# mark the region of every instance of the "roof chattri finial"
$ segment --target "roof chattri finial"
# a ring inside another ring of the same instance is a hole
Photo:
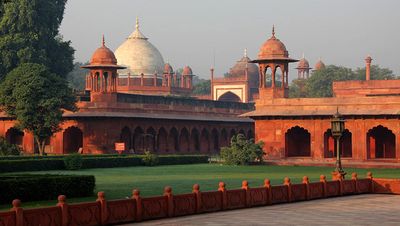
[[[105,42],[104,33],[102,36],[102,46],[104,47],[105,46]]]
[[[139,20],[137,16],[136,19],[136,30],[139,30]]]
[[[244,57],[247,57],[247,48],[245,48],[244,51]]]
[[[305,55],[303,51],[303,53],[302,58],[305,59]]]
[[[273,24],[272,31],[272,36],[275,37],[275,26]]]

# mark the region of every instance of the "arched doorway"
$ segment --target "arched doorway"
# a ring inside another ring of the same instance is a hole
[[[230,134],[228,141],[229,146],[231,143],[232,138],[235,136],[236,136],[236,131],[233,129],[231,129]]]
[[[124,143],[125,143],[125,151],[127,151],[131,150],[132,146],[132,137],[130,129],[128,127],[124,127],[121,131],[120,137],[120,141]]]
[[[265,82],[264,80],[265,87],[271,87],[272,85],[272,71],[271,67],[267,67],[265,70]]]
[[[203,129],[201,134],[200,143],[200,147],[201,147],[200,151],[203,153],[208,153],[210,149],[209,144],[210,143],[209,140],[209,134],[207,130],[205,129]]]
[[[18,145],[18,146],[22,147],[23,143],[24,132],[14,127],[13,127],[9,129],[8,129],[6,133],[6,141],[10,144]]]
[[[151,127],[146,130],[145,139],[145,148],[147,151],[154,152],[156,151],[155,145],[156,131]]]
[[[212,152],[215,153],[219,153],[220,148],[219,141],[219,135],[217,130],[215,129],[213,129],[212,132]]]
[[[228,132],[224,129],[222,129],[220,139],[220,143],[221,147],[225,147],[229,146],[229,141],[227,133]]]
[[[189,152],[189,133],[187,129],[185,128],[184,127],[181,131],[179,138],[179,150],[182,152]]]
[[[166,152],[167,150],[167,135],[166,131],[163,127],[161,128],[160,128],[158,133],[157,140],[158,143],[157,144],[158,152]]]
[[[230,91],[229,91],[225,93],[218,98],[218,101],[237,102],[242,102],[239,96],[238,96]]]
[[[134,131],[133,138],[133,146],[135,153],[140,153],[144,152],[144,132],[142,128],[141,127],[137,127]]]
[[[352,133],[347,129],[346,129],[340,138],[340,152],[342,157],[352,157]],[[331,132],[331,129],[328,129],[324,134],[324,157],[327,158],[335,158],[336,156],[336,142],[335,142]]]
[[[199,152],[200,151],[200,147],[199,134],[198,130],[194,128],[191,132],[191,136],[190,141],[191,139],[190,146],[190,150],[195,152]]]
[[[378,126],[373,128],[368,131],[367,136],[367,156],[369,159],[384,158],[396,158],[396,139],[395,135],[392,131],[387,128],[380,125]]]
[[[285,135],[285,146],[286,156],[289,157],[310,157],[311,155],[311,144],[310,133],[305,129],[298,126],[295,126],[288,130]]]
[[[72,153],[76,153],[80,150],[79,149],[83,147],[83,132],[77,127],[73,126],[68,128],[63,132],[63,153],[66,154]]]
[[[175,152],[179,151],[178,144],[178,130],[177,132],[176,128],[172,128],[168,136],[168,140],[167,145],[168,143],[168,149],[166,149],[170,152]]]

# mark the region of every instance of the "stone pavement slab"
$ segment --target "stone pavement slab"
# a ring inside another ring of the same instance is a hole
[[[371,225],[377,225],[381,226],[386,225],[400,225],[400,196],[392,195],[385,195],[370,194],[364,195],[346,196],[342,197],[284,204],[253,208],[194,215],[182,217],[156,220],[138,223],[128,224],[127,225],[185,226],[208,225],[212,226],[233,225],[243,226],[252,225],[352,225],[358,225],[362,226]]]

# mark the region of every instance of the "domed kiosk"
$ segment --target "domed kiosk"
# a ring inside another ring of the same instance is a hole
[[[299,70],[298,71],[298,79],[308,79],[309,77],[309,72],[311,68],[308,61],[309,60],[305,59],[304,53],[303,56],[298,63],[297,67],[295,69]]]

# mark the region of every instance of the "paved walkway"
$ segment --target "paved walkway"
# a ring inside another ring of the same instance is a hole
[[[390,195],[358,195],[351,196],[317,200],[261,207],[205,214],[194,215],[183,217],[174,218],[150,221],[130,225],[154,225],[175,226],[214,225],[212,226],[227,225],[236,225],[240,226],[255,225],[347,225],[377,225],[381,226],[386,225],[400,225],[400,196]]]

